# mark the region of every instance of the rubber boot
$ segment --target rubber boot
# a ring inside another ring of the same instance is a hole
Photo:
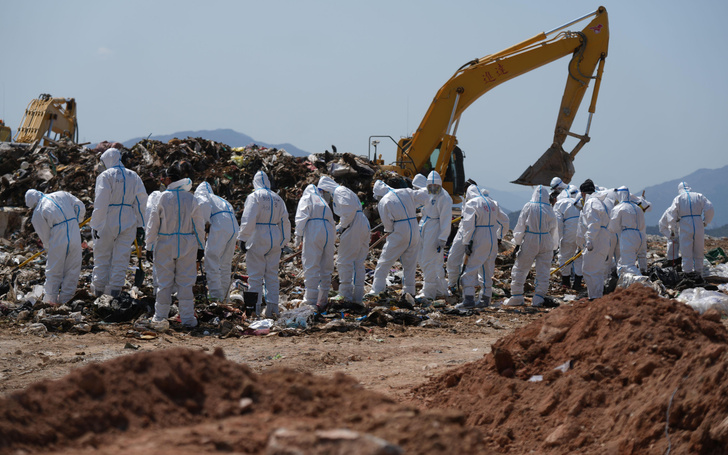
[[[581,275],[575,275],[574,277],[574,281],[572,287],[572,289],[577,290],[581,290],[583,289],[583,285],[582,280],[583,282],[583,276]]]
[[[323,290],[319,292],[318,299],[316,303],[316,307],[319,313],[324,313],[326,310],[328,306],[328,292],[327,290],[325,291]]]
[[[491,297],[485,296],[481,296],[481,297],[475,306],[475,308],[485,308],[489,306],[490,305]]]
[[[475,308],[476,303],[473,295],[466,295],[464,298],[463,302],[462,302],[454,307],[457,309],[471,309]]]
[[[562,285],[567,288],[571,287],[571,277],[568,275],[564,276],[562,276]]]

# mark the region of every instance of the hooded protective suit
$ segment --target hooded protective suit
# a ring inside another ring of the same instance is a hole
[[[639,275],[647,269],[646,250],[646,230],[644,212],[636,203],[632,202],[628,187],[622,186],[616,190],[618,203],[611,211],[608,228],[610,232],[618,234],[620,251],[618,270],[618,274],[629,273],[635,275]]]
[[[130,259],[131,251],[137,228],[145,228],[144,214],[146,210],[147,194],[141,178],[133,171],[123,167],[119,150],[111,147],[101,155],[101,161],[106,168],[96,179],[94,208],[90,225],[97,233],[98,237],[94,243],[94,264],[92,286],[97,296],[103,293],[115,295],[119,293],[124,283]]]
[[[584,249],[582,270],[587,287],[588,295],[590,299],[602,297],[604,289],[605,269],[607,265],[607,258],[610,248],[610,239],[613,235],[608,230],[609,218],[609,212],[604,202],[595,193],[587,194],[579,221],[577,232],[577,245]]]
[[[431,171],[427,178],[427,185],[436,185],[441,187],[436,194],[427,193],[427,199],[422,209],[423,216],[420,225],[420,242],[419,263],[422,270],[424,280],[421,297],[433,300],[440,296],[447,296],[447,284],[444,274],[444,249],[451,231],[452,215],[452,198],[442,186],[442,181],[439,174],[435,171]]]
[[[553,254],[558,244],[558,230],[556,216],[549,201],[549,190],[540,184],[533,192],[531,200],[523,207],[516,225],[513,231],[514,243],[520,246],[512,271],[511,293],[512,297],[507,300],[506,305],[523,305],[523,301],[525,281],[532,264],[535,260],[535,292],[532,302],[532,306],[542,306],[548,289],[549,281],[549,269]]]
[[[379,200],[378,207],[379,215],[388,236],[376,266],[371,292],[376,293],[384,292],[386,285],[386,278],[393,264],[399,259],[403,266],[404,278],[403,293],[415,294],[415,277],[419,238],[419,232],[416,214],[416,207],[425,202],[426,192],[418,191],[409,188],[393,189],[380,180],[374,183],[373,193]]]
[[[558,177],[553,177],[550,183],[550,186],[551,192],[558,191],[559,191],[559,196],[561,196],[568,187],[568,185],[562,181],[562,179]]]
[[[258,171],[255,175],[253,181],[254,191],[247,196],[240,222],[240,230],[238,234],[238,239],[246,243],[246,266],[249,277],[250,292],[258,292],[258,300],[255,314],[260,315],[264,286],[266,302],[266,316],[270,317],[278,313],[279,291],[279,282],[278,271],[282,247],[290,240],[291,227],[287,209],[283,200],[279,195],[271,190],[269,178],[263,171]]]
[[[146,233],[149,227],[148,227],[152,212],[155,211],[159,201],[163,193],[163,191],[156,190],[149,194],[147,201],[146,210],[144,216],[144,218],[147,224],[144,229]],[[156,267],[152,264],[153,295],[156,295],[158,284]],[[153,252],[153,245],[150,245],[151,248],[146,249]]]
[[[571,196],[578,194],[578,189],[570,184],[568,190],[561,193],[553,207],[557,220],[559,240],[559,247],[558,260],[560,266],[576,254],[577,246],[576,239],[580,210],[575,206],[576,200]],[[575,276],[582,276],[582,256],[573,261],[570,266],[561,269],[561,273],[562,277],[570,277],[573,271]],[[568,278],[563,281],[568,284]],[[564,193],[568,196],[561,197]]]
[[[465,245],[463,242],[463,234],[464,226],[461,221],[448,252],[448,257],[446,263],[448,286],[452,289],[454,294],[458,278],[460,274],[465,254]],[[496,221],[497,225],[497,238],[501,240],[508,230],[509,224],[508,216],[501,209]],[[486,197],[490,195],[486,188],[475,185],[470,185],[466,192],[465,203],[476,197]],[[478,276],[479,283],[483,283],[483,277],[480,270]],[[484,296],[483,291],[486,286],[482,285],[481,290],[481,297]]]
[[[704,228],[712,221],[714,214],[713,204],[702,194],[694,191],[684,182],[678,185],[678,193],[668,210],[671,228],[679,233],[680,251],[682,258],[682,268],[684,273],[696,272],[702,274],[703,268],[704,242]]]
[[[498,242],[502,237],[508,225],[508,217],[500,208],[497,202],[482,193],[476,185],[471,185],[467,192],[468,198],[463,208],[461,224],[462,233],[461,244],[466,246],[472,242],[471,253],[463,272],[461,281],[466,302],[474,299],[476,285],[480,276],[481,292],[480,301],[487,305],[492,297],[492,280],[498,248]]]
[[[44,303],[59,304],[67,303],[76,293],[82,262],[82,252],[79,222],[85,215],[85,208],[83,203],[76,197],[65,191],[58,191],[46,195],[39,191],[31,189],[26,192],[25,197],[26,204],[30,209],[34,208],[31,220],[35,230],[47,251],[46,278],[44,289]]]
[[[318,188],[310,183],[305,189],[297,207],[295,218],[295,235],[302,238],[302,262],[305,288],[304,299],[305,303],[318,306],[320,310],[325,309],[328,304],[328,292],[331,286],[331,277],[333,270],[333,259],[335,248],[335,223],[333,219],[332,211],[319,192]]]
[[[229,202],[219,196],[215,195],[209,183],[203,182],[196,188],[194,196],[200,206],[200,211],[203,221],[210,224],[209,232],[205,246],[205,269],[209,294],[212,299],[221,300],[225,298],[231,282],[232,261],[235,250],[236,240],[239,227],[233,207]]]
[[[197,250],[203,248],[204,222],[201,216],[198,203],[190,192],[192,181],[187,177],[170,184],[168,188],[164,191],[150,217],[146,234],[146,249],[154,252],[154,263],[157,273],[158,287],[153,322],[159,322],[168,318],[173,288],[176,284],[180,318],[183,325],[193,327],[197,325],[194,309],[193,287],[196,281],[197,273],[195,263]]]
[[[335,231],[340,234],[338,253],[336,263],[339,276],[339,294],[346,299],[355,303],[363,303],[365,276],[365,261],[368,255],[370,239],[370,224],[363,212],[361,203],[357,195],[349,188],[339,185],[328,176],[322,175],[318,183],[319,188],[332,194],[332,210],[340,219]]]
[[[666,260],[671,261],[670,265],[674,266],[679,263],[675,261],[680,260],[679,247],[679,239],[678,232],[675,231],[673,227],[678,225],[671,219],[671,215],[668,208],[661,217],[658,225],[660,233],[667,238],[666,253]]]

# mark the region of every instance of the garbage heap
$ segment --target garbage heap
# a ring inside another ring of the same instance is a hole
[[[122,151],[122,163],[139,174],[148,193],[159,189],[161,172],[174,163],[186,161],[192,170],[190,176],[195,186],[204,181],[209,182],[215,193],[229,201],[240,217],[247,196],[253,189],[253,177],[260,169],[268,174],[275,189],[285,202],[293,224],[298,201],[307,185],[318,182],[321,175],[326,174],[356,192],[363,203],[363,211],[374,227],[378,222],[378,215],[372,193],[373,182],[380,178],[395,188],[407,186],[409,181],[392,172],[384,171],[365,158],[351,154],[326,152],[297,158],[283,150],[252,145],[237,148],[200,138],[172,139],[167,143],[151,140],[142,140],[129,149],[116,142],[102,142],[93,149],[68,142],[58,142],[52,145],[0,143],[0,194],[4,203],[0,215],[0,270],[4,277],[0,287],[0,314],[45,325],[48,330],[95,330],[95,326],[82,321],[92,320],[110,322],[130,321],[154,307],[151,295],[151,264],[133,251],[129,283],[138,266],[149,273],[141,289],[132,289],[113,301],[97,301],[88,293],[93,263],[93,240],[88,226],[82,229],[83,249],[83,266],[78,294],[65,308],[44,308],[39,300],[42,294],[45,259],[43,255],[21,268],[20,264],[43,249],[30,221],[31,211],[24,206],[24,193],[31,188],[47,193],[59,190],[69,191],[85,203],[88,217],[92,212],[98,161],[102,153],[112,146]],[[286,246],[282,257],[290,259],[281,266],[282,291],[295,298],[303,288],[303,278],[300,273],[300,257]],[[196,295],[202,311],[203,322],[232,318],[239,320],[240,312],[233,306],[208,305],[203,287],[196,286]],[[232,291],[234,295],[245,286],[246,277],[242,255],[235,255],[241,265],[235,278],[240,288]],[[380,228],[372,238],[382,235]]]
[[[430,409],[455,409],[465,414],[468,425],[485,433],[485,446],[489,451],[514,454],[609,453],[631,454],[654,453],[726,454],[728,449],[728,334],[717,310],[708,310],[702,316],[687,305],[660,297],[650,288],[636,284],[593,301],[579,300],[572,305],[560,307],[496,342],[491,352],[478,361],[447,372],[414,390],[414,399]]]

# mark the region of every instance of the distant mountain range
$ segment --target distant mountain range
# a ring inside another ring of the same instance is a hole
[[[166,142],[174,138],[185,139],[189,137],[198,138],[218,142],[234,147],[243,147],[253,144],[270,148],[282,149],[294,156],[307,156],[311,153],[300,149],[288,143],[278,144],[270,144],[255,140],[249,136],[235,131],[231,129],[219,129],[215,130],[183,131],[167,135],[162,135],[150,136],[148,139]],[[129,148],[141,141],[148,138],[144,137],[138,137],[122,142],[125,147]]]

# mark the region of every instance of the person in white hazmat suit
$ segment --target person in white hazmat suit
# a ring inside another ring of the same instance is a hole
[[[340,218],[335,230],[339,236],[339,244],[336,262],[339,278],[339,295],[349,301],[359,304],[363,301],[366,274],[365,269],[365,262],[369,251],[370,235],[370,224],[363,212],[361,203],[356,193],[347,187],[337,184],[331,177],[324,175],[319,178],[318,188],[332,194],[332,210]]]
[[[588,178],[580,187],[581,195],[584,205],[580,217],[577,232],[577,244],[580,248],[584,248],[582,271],[587,286],[588,298],[593,299],[602,297],[604,290],[605,269],[607,265],[607,257],[610,247],[610,238],[613,234],[608,231],[608,227],[610,219],[608,210],[605,204],[595,193],[595,184]]]
[[[159,200],[167,186],[173,181],[167,176],[167,170],[164,169],[160,178],[161,183],[160,190],[153,191],[148,195],[145,214],[144,215],[144,219],[146,220],[147,226],[145,226],[145,233],[148,229],[148,226],[152,211],[156,210]],[[151,249],[146,249],[146,257],[149,262],[152,263],[152,271],[153,295],[156,295],[158,284],[156,268],[154,265],[153,256],[153,245],[150,245]]]
[[[305,189],[301,198],[298,203],[295,218],[295,242],[296,246],[302,245],[302,263],[305,289],[304,296],[304,304],[315,305],[320,312],[325,311],[328,306],[328,293],[331,286],[331,278],[333,271],[335,244],[335,224],[332,211],[314,184],[309,184]]]
[[[279,280],[278,271],[282,247],[290,240],[291,226],[287,209],[282,198],[272,190],[269,178],[263,171],[258,171],[255,175],[253,181],[254,191],[247,196],[240,222],[240,229],[237,238],[245,244],[241,246],[246,250],[246,268],[249,276],[248,280],[250,292],[258,292],[258,298],[256,306],[256,315],[260,316],[263,294],[265,289],[266,309],[266,316],[270,318],[275,314],[279,314],[278,306],[279,298]]]
[[[496,257],[499,251],[498,247],[508,222],[508,216],[500,209],[499,204],[488,196],[484,196],[476,185],[471,185],[468,194],[473,186],[478,195],[468,198],[463,208],[461,224],[462,230],[462,245],[464,245],[464,252],[468,257],[467,264],[463,266],[464,270],[461,278],[464,300],[455,307],[459,309],[482,308],[489,306],[492,295],[492,278],[494,273]],[[475,288],[479,275],[481,287],[480,299],[475,302]]]
[[[646,229],[644,212],[638,205],[631,200],[629,190],[625,185],[616,189],[617,203],[610,213],[609,231],[619,235],[619,244],[620,252],[617,270],[620,276],[627,272],[633,275],[641,275],[645,273],[647,268],[646,249]]]
[[[550,193],[557,192],[557,198],[563,195],[568,188],[569,185],[563,182],[561,178],[557,177],[553,177],[550,183],[550,189],[551,189]]]
[[[96,179],[94,207],[90,223],[94,239],[94,263],[92,283],[92,289],[96,296],[107,294],[118,296],[124,284],[131,254],[131,246],[136,238],[141,242],[145,224],[144,214],[146,210],[147,194],[141,179],[134,171],[127,169],[122,165],[120,150],[111,147],[102,154],[100,160],[105,169]]]
[[[450,295],[454,295],[458,294],[457,284],[460,273],[464,271],[462,267],[466,246],[463,242],[463,235],[464,225],[461,221],[448,252],[448,257],[446,262],[447,278]],[[473,184],[467,187],[464,204],[476,197],[480,197],[485,198],[489,196],[489,191],[485,188]],[[501,240],[509,228],[509,218],[501,209],[496,221],[498,230],[497,233],[497,238]],[[478,273],[478,281],[483,284],[482,268]],[[484,285],[481,286],[481,299],[484,295],[483,293]]]
[[[558,262],[560,266],[577,254],[577,250],[576,237],[580,213],[580,209],[576,207],[576,197],[579,191],[575,186],[569,185],[566,191],[560,193],[553,207],[557,219],[557,223],[559,239],[559,245]],[[570,287],[574,289],[581,289],[583,280],[582,271],[582,256],[580,256],[568,266],[561,268],[562,285],[566,287]],[[571,280],[573,273],[573,286]]]
[[[43,302],[51,304],[65,304],[75,295],[82,265],[82,251],[79,221],[83,219],[86,212],[84,204],[77,198],[68,192],[62,191],[45,194],[37,190],[31,189],[25,193],[25,202],[28,208],[33,209],[31,222],[47,253]]]
[[[666,265],[670,267],[676,267],[681,264],[681,260],[679,252],[679,236],[674,227],[678,225],[672,221],[670,212],[668,207],[661,217],[658,225],[660,233],[667,238],[666,249],[666,257],[667,261]]]
[[[153,251],[158,283],[154,316],[152,320],[153,327],[165,323],[170,311],[173,289],[176,285],[180,320],[183,326],[196,327],[198,322],[195,316],[193,287],[196,281],[197,273],[195,262],[197,249],[203,249],[204,231],[204,224],[199,205],[190,191],[193,185],[190,178],[181,178],[179,168],[168,168],[168,176],[174,180],[163,193],[151,214],[146,235],[146,249]]]
[[[234,209],[230,203],[223,198],[215,194],[209,182],[203,182],[196,188],[194,196],[200,206],[201,216],[205,224],[210,224],[204,251],[204,260],[207,285],[210,299],[220,301],[226,298],[231,282],[232,262],[237,240],[239,226]]]
[[[543,306],[549,285],[549,268],[556,248],[558,244],[558,230],[556,216],[551,205],[549,192],[546,187],[539,185],[535,189],[529,202],[525,204],[519,216],[518,221],[513,231],[514,243],[518,249],[515,262],[511,274],[511,296],[504,304],[511,306],[519,306],[524,304],[524,285],[531,266],[535,262],[535,271],[534,296],[532,300],[532,306],[537,307]]]
[[[394,189],[380,180],[374,182],[373,193],[378,200],[378,210],[386,235],[388,235],[375,269],[371,293],[376,294],[383,292],[386,287],[386,278],[392,266],[398,259],[401,263],[403,268],[404,280],[403,293],[408,293],[414,296],[416,290],[415,283],[416,267],[419,239],[419,232],[416,214],[416,207],[424,203],[427,193],[408,188]]]
[[[452,197],[442,187],[442,181],[440,175],[435,171],[431,171],[427,177],[427,198],[422,210],[423,217],[420,223],[420,250],[418,259],[423,276],[423,284],[422,291],[417,297],[431,300],[447,296],[447,284],[444,271],[444,250],[451,231],[452,217]]]
[[[679,245],[682,258],[682,269],[684,273],[693,273],[701,277],[703,271],[704,249],[704,228],[712,221],[714,214],[713,204],[703,194],[693,191],[684,181],[678,185],[678,195],[674,199],[668,210],[671,227],[675,232],[679,232]]]

